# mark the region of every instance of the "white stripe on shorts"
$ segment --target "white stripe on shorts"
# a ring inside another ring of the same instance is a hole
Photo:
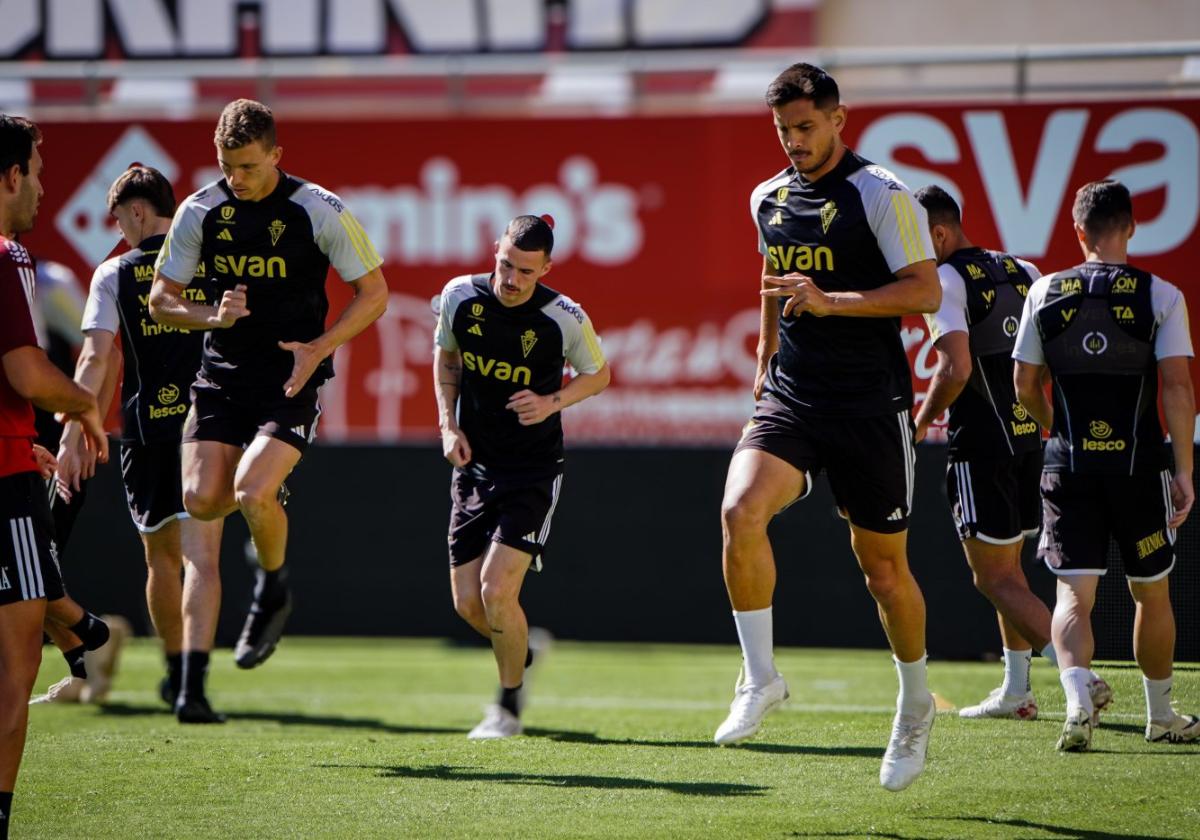
[[[916,457],[910,425],[910,414],[907,410],[898,413],[897,417],[900,427],[901,439],[905,462],[906,498],[906,513],[911,516],[915,480],[915,463]]]
[[[26,576],[26,568],[24,560],[24,553],[17,519],[11,519],[10,526],[13,548],[14,565],[17,569],[22,598],[29,599],[29,587]]]
[[[36,590],[32,597],[40,598],[45,596],[44,582],[40,566],[40,559],[31,518],[25,517],[22,522],[29,548],[28,561],[32,573],[31,578],[35,583]]]
[[[537,541],[539,545],[544,546],[550,532],[552,522],[552,518],[559,498],[563,475],[560,473],[554,480],[552,491],[552,502],[538,535]]]
[[[1166,515],[1164,519],[1168,522],[1175,515],[1175,510],[1170,492],[1172,476],[1168,470],[1164,470],[1160,472],[1160,479],[1163,491],[1164,507]],[[1169,543],[1174,546],[1176,539],[1176,530],[1167,526],[1166,531]]]

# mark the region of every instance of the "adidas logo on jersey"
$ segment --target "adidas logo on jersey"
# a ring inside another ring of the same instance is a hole
[[[768,225],[774,226],[782,224],[783,221],[782,212],[778,209],[772,216],[768,222]]]
[[[468,333],[479,336],[483,335],[481,328],[479,324],[473,324],[467,331]]]
[[[232,241],[233,238],[230,232],[227,228],[223,228],[217,236],[216,238],[222,240],[228,241]]]

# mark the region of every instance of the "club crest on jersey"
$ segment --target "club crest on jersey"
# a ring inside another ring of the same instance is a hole
[[[835,202],[831,201],[826,202],[820,209],[820,216],[823,234],[827,232],[838,212]]]
[[[470,310],[470,317],[477,320],[484,320],[483,316],[484,308],[481,303],[473,303]]]
[[[231,205],[226,205],[221,207],[221,211],[220,212],[221,218],[224,222],[232,224],[232,219],[235,213],[236,208]]]
[[[776,193],[776,198],[777,204],[785,204],[789,194],[789,187],[780,187]]]
[[[273,247],[276,246],[284,231],[287,226],[280,220],[275,218],[268,227],[268,231],[271,237],[271,242]]]
[[[527,358],[537,341],[537,337],[533,329],[528,329],[521,336],[521,344],[523,353],[523,357]]]

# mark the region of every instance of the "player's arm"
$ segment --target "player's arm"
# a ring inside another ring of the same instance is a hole
[[[754,400],[760,400],[770,359],[778,350],[778,330],[780,315],[780,306],[773,297],[763,295],[761,299],[760,314],[760,334],[756,350],[757,368],[754,383]],[[764,256],[762,274],[762,292],[775,287],[766,281],[768,276],[774,276],[777,272],[768,259]]]
[[[178,282],[158,271],[155,275],[148,303],[150,315],[158,323],[182,329],[201,330],[228,328],[240,318],[251,313],[246,305],[246,285],[239,284],[232,290],[225,291],[217,307],[188,300],[184,294],[187,284]]]
[[[895,280],[876,289],[864,291],[824,292],[818,287],[813,279],[803,274],[791,273],[777,277],[767,274],[763,274],[764,289],[761,294],[766,297],[788,297],[783,310],[784,316],[808,312],[819,317],[833,315],[847,317],[893,317],[934,312],[940,304],[941,290],[934,261],[929,259],[908,265],[895,272]]]
[[[380,269],[375,268],[349,283],[354,289],[354,297],[331,327],[319,337],[310,342],[279,342],[279,348],[293,352],[294,364],[292,374],[283,386],[286,397],[293,397],[303,388],[319,364],[340,346],[355,337],[386,312],[389,292],[386,281]]]
[[[437,344],[435,348],[433,369],[439,428],[441,432],[444,456],[454,467],[464,467],[472,458],[469,442],[457,423],[457,403],[460,391],[463,365],[460,351],[447,349]]]
[[[75,381],[88,390],[98,394],[97,404],[99,417],[106,417],[115,388],[116,370],[120,365],[120,351],[116,349],[115,335],[108,330],[90,329],[84,335],[84,344],[76,364]],[[71,492],[80,490],[80,481],[93,478],[95,470],[95,453],[85,446],[82,424],[76,420],[69,419],[64,423],[58,455],[59,468],[58,477],[59,493],[69,502]]]
[[[972,366],[968,334],[959,330],[942,335],[934,344],[937,355],[937,364],[931,380],[929,389],[915,419],[915,441],[920,442],[925,438],[929,426],[939,418],[959,396],[969,380],[972,372]]]
[[[1195,496],[1192,482],[1195,411],[1195,402],[1192,380],[1189,367],[1190,359],[1184,355],[1159,359],[1158,366],[1162,382],[1162,408],[1168,431],[1170,435],[1175,467],[1171,487],[1171,494],[1176,513],[1168,522],[1170,527],[1177,528],[1183,524],[1194,502]]]
[[[93,447],[102,463],[108,460],[108,447],[94,394],[63,374],[48,358],[43,350],[33,345],[24,345],[5,352],[2,358],[3,372],[16,394],[45,411],[64,414],[81,422],[89,446]]]

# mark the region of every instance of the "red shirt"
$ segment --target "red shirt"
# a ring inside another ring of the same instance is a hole
[[[33,304],[35,275],[33,263],[27,252],[19,243],[0,236],[0,358],[20,347],[29,346],[38,347],[31,309]],[[39,469],[31,447],[37,435],[32,404],[18,394],[0,370],[0,477]]]

